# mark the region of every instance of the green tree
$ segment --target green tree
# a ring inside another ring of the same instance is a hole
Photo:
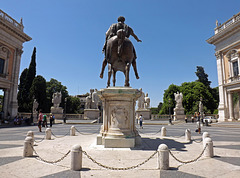
[[[173,107],[174,109],[176,102],[175,104],[174,93],[176,93],[180,91],[180,87],[176,85],[172,84],[168,87],[168,89],[164,91],[163,103],[160,111],[159,114],[169,114],[169,106],[171,109],[171,114],[173,114]]]
[[[46,82],[45,78],[39,75],[35,77],[32,84],[30,91],[30,97],[35,98],[39,104],[38,108],[41,109],[42,109],[43,112],[48,112],[48,109],[46,103]],[[32,101],[31,104],[32,106]]]
[[[154,107],[150,108],[152,114],[159,114],[160,111],[162,107],[163,103],[161,101],[158,105],[158,107]]]
[[[212,95],[208,87],[206,86],[201,82],[184,82],[180,87],[180,89],[183,95],[183,106],[185,109],[185,113],[188,114],[192,114],[199,111],[199,105],[200,97],[202,97],[203,98],[204,112],[211,113],[213,113],[216,107],[213,96]]]
[[[20,79],[19,85],[18,88],[18,96],[17,94],[18,104],[19,108],[18,109],[19,112],[23,112],[26,111],[27,105],[29,104],[27,104],[25,99],[28,97],[28,94],[26,90],[25,89],[26,82],[26,78],[28,71],[28,70],[26,67],[21,74]]]
[[[67,102],[66,105],[67,103],[66,110],[67,108],[67,113],[78,114],[80,113],[80,99],[77,97],[70,96],[67,98]]]
[[[67,89],[67,87],[61,84],[62,83],[57,80],[52,78],[51,79],[50,81],[46,83],[47,88],[46,88],[47,104],[46,104],[49,109],[47,110],[50,111],[50,107],[52,106],[52,97],[53,93],[57,92],[61,92],[62,93],[62,97],[60,107],[63,107],[64,109],[65,98],[69,96]]]
[[[36,75],[36,47],[34,47],[32,55],[30,64],[28,69],[24,69],[24,70],[22,73],[20,78],[19,91],[18,97],[19,101],[18,100],[19,107],[19,111],[24,112],[31,112],[32,108],[32,105],[33,99],[30,94],[30,89],[32,85],[34,79]]]
[[[208,76],[205,72],[203,67],[201,66],[197,66],[197,72],[194,73],[197,75],[198,79],[197,81],[201,82],[205,85],[210,88],[211,81],[208,80]]]

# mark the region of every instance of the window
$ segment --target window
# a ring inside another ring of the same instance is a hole
[[[4,68],[5,60],[0,58],[0,74],[4,74]]]
[[[238,65],[238,61],[236,61],[232,63],[233,67],[233,75],[234,77],[238,76],[239,72]]]

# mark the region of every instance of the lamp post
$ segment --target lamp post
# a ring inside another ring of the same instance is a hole
[[[171,110],[170,103],[171,105],[171,100],[170,97],[168,101],[169,103],[169,124],[173,125],[172,124],[171,114]]]
[[[65,98],[64,113],[64,123],[66,123],[66,108],[67,98]]]
[[[200,124],[202,119],[203,121],[203,108],[202,97],[200,97],[199,108],[199,110],[198,119],[199,117],[198,122],[199,122],[198,127],[198,131],[200,135],[201,133],[201,125]]]

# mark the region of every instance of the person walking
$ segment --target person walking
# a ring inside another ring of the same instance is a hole
[[[39,133],[40,132],[42,132],[41,129],[43,117],[43,114],[41,112],[41,108],[39,111],[38,122]]]
[[[47,124],[47,117],[45,113],[43,116],[43,122],[42,126],[47,128],[48,127]]]
[[[51,128],[54,120],[52,113],[50,115],[50,126]]]
[[[139,117],[140,128],[144,129],[143,128],[143,124],[142,126],[143,122],[143,118],[141,113]]]

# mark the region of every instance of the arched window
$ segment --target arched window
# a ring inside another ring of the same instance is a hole
[[[4,72],[5,60],[1,58],[0,59],[0,74],[4,74]]]
[[[238,50],[234,49],[233,49],[229,51],[228,52],[226,55],[227,59],[228,57],[229,65],[229,79],[230,83],[232,81],[238,80],[240,79],[239,72],[239,63],[240,63],[239,59],[239,55]]]

